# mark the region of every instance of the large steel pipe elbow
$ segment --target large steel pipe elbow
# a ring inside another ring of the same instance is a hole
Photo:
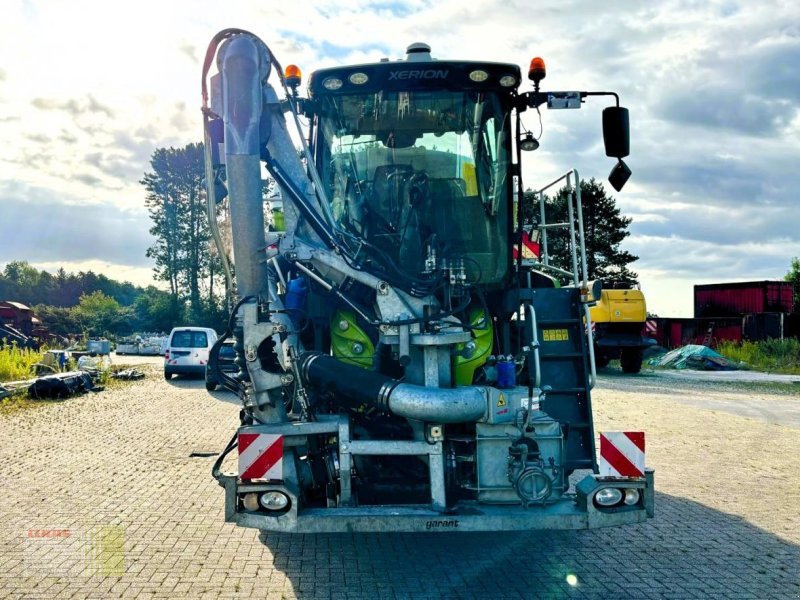
[[[223,118],[225,127],[225,150],[227,155],[260,155],[260,145],[267,142],[260,139],[260,127],[262,108],[262,85],[270,73],[270,57],[267,49],[260,41],[250,35],[242,34],[234,37],[224,44],[218,55],[218,67],[222,75]]]
[[[468,386],[453,388],[437,388],[401,383],[392,389],[388,398],[388,407],[393,414],[411,419],[443,424],[452,423],[474,422],[480,419],[486,414],[487,399],[478,387]]]
[[[299,358],[299,367],[305,381],[312,387],[333,393],[339,405],[355,408],[364,403],[405,418],[441,424],[477,421],[485,416],[487,408],[487,400],[480,387],[468,386],[453,388],[436,388],[403,383],[384,375],[338,361],[333,357],[313,352],[305,352]]]

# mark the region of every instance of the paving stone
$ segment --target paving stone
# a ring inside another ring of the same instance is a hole
[[[633,388],[624,380],[602,381],[593,397],[597,429],[648,430],[648,462],[656,468],[656,518],[635,526],[589,531],[506,532],[481,534],[358,534],[288,535],[242,529],[223,522],[223,493],[209,475],[213,459],[188,458],[191,451],[222,449],[238,422],[238,407],[204,391],[203,381],[163,380],[156,366],[146,380],[120,388],[0,416],[0,597],[51,598],[133,597],[322,598],[349,600],[449,598],[477,599],[580,598],[755,598],[800,596],[800,493],[800,430],[680,404],[669,399],[677,390]],[[69,531],[69,536],[38,538],[28,536],[31,530]],[[567,575],[577,576],[577,585],[569,586]]]

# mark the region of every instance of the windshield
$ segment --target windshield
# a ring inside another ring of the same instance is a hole
[[[173,334],[171,346],[175,348],[204,348],[208,346],[208,341],[207,334],[202,331],[178,331]]]
[[[414,276],[461,261],[465,266],[469,282],[498,283],[507,272],[509,247],[508,200],[510,187],[508,114],[496,94],[476,92],[416,91],[412,92],[384,92],[356,95],[321,96],[318,110],[316,155],[323,182],[327,187],[336,226],[351,237],[368,242],[366,251],[383,255],[407,275]]]

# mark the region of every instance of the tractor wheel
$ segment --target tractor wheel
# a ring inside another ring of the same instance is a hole
[[[599,352],[595,348],[594,360],[595,358],[595,364],[596,368],[602,368],[607,366],[610,362],[609,358],[605,353]]]
[[[622,350],[620,360],[622,371],[627,374],[632,374],[639,373],[641,369],[643,357],[641,348],[628,348]]]

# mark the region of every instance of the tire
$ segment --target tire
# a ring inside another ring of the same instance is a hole
[[[217,384],[212,382],[206,381],[205,384],[206,390],[210,392],[216,391],[217,387],[218,387]]]
[[[599,352],[597,348],[595,348],[594,358],[595,360],[595,364],[596,368],[601,368],[606,367],[609,363],[609,358],[605,353]]]
[[[620,360],[620,364],[623,372],[627,374],[635,374],[640,372],[643,358],[642,351],[640,348],[627,348],[622,350]]]
[[[169,372],[165,371],[164,374],[164,379],[168,381],[172,379],[173,374]]]

